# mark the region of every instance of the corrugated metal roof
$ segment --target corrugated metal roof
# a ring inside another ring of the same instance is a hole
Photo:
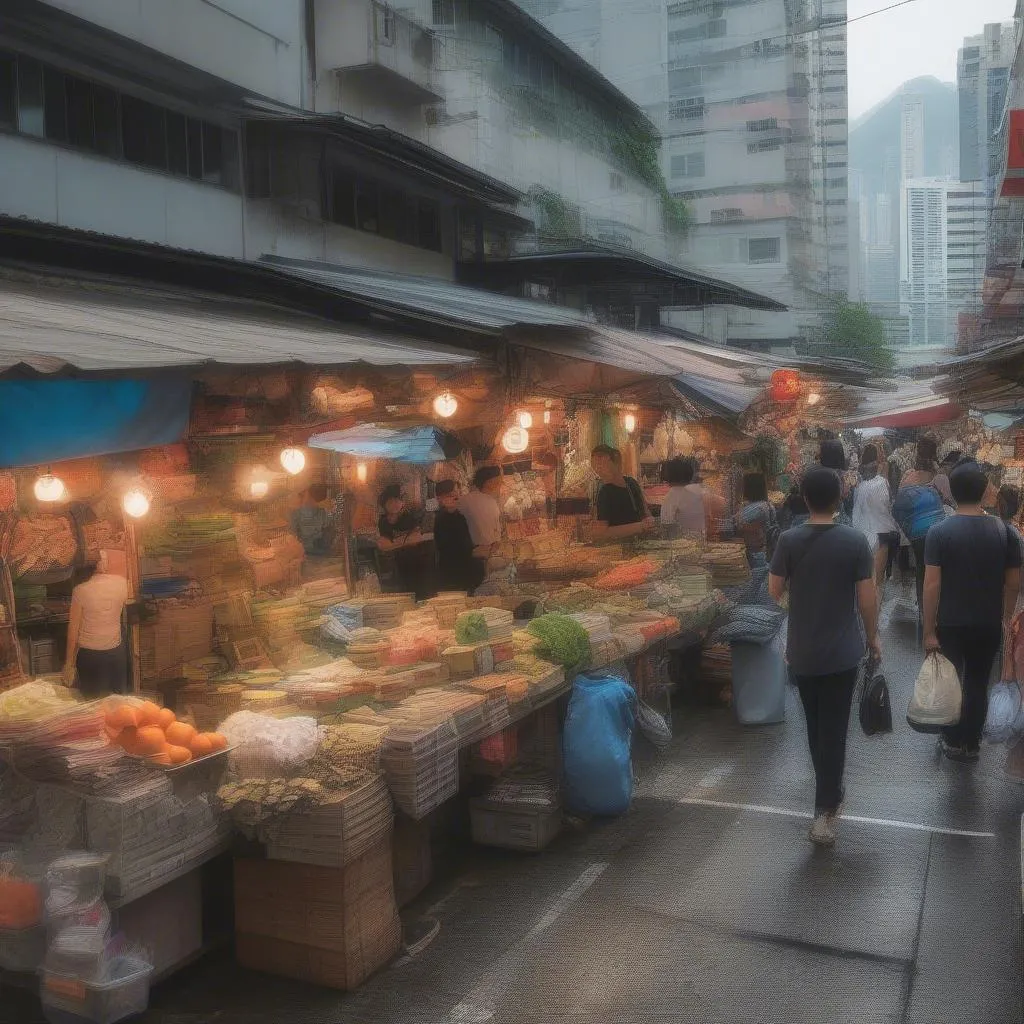
[[[0,268],[0,373],[22,364],[47,373],[70,367],[88,371],[137,370],[217,364],[258,366],[294,363],[323,366],[365,363],[380,366],[450,365],[474,362],[475,356],[390,331],[340,324],[262,304],[201,293],[141,287],[128,282],[113,282],[25,272]]]
[[[567,327],[590,327],[594,322],[577,311],[543,302],[510,297],[441,280],[312,261],[290,259],[278,256],[264,255],[260,261],[289,275],[329,287],[347,296],[358,298],[387,311],[499,333],[510,328],[522,326]]]

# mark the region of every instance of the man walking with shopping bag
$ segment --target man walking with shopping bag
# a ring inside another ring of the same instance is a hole
[[[872,555],[863,532],[834,523],[833,517],[842,497],[840,477],[834,470],[814,465],[803,475],[802,494],[811,514],[807,523],[781,534],[770,568],[769,588],[773,599],[780,602],[788,586],[790,594],[787,656],[799,690],[806,717],[809,745],[816,778],[815,817],[809,837],[817,845],[830,846],[836,842],[835,826],[844,798],[843,780],[848,723],[859,666],[865,652],[865,637],[872,656],[880,660],[881,653],[877,637],[877,605]]]
[[[964,691],[960,722],[944,729],[940,743],[946,758],[962,762],[974,762],[979,758],[981,737],[987,711],[989,683],[993,665],[1004,638],[1009,639],[1009,629],[1020,589],[1022,556],[1018,541],[1004,522],[983,512],[982,503],[990,481],[977,463],[964,461],[953,470],[949,479],[957,514],[930,528],[926,539],[923,596],[924,641],[926,652],[939,651],[954,665]]]

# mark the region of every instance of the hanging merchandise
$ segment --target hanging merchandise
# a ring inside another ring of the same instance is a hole
[[[566,806],[570,812],[584,816],[614,816],[627,812],[632,798],[633,776],[631,757],[631,739],[636,720],[637,696],[626,681],[615,675],[590,673],[581,675],[575,681],[564,726],[563,749]]]
[[[1014,727],[1022,706],[1020,689],[1015,681],[1003,681],[993,686],[990,691],[988,709],[984,726],[984,738],[991,743],[1004,743],[1012,738]]]

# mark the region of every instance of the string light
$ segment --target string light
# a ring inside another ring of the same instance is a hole
[[[122,508],[127,515],[136,519],[146,516],[150,510],[151,503],[149,494],[140,486],[134,486],[123,495],[122,502]]]
[[[518,425],[507,428],[502,438],[502,446],[509,454],[520,454],[526,450],[529,444],[529,435],[528,430]]]
[[[442,418],[450,418],[455,414],[458,408],[458,402],[454,395],[448,390],[437,395],[433,401],[433,408],[435,413]]]
[[[529,430],[533,425],[533,418],[531,412],[524,410],[519,410],[516,415],[516,418],[519,426],[525,430]]]
[[[280,461],[283,468],[291,475],[296,475],[302,472],[306,464],[306,457],[304,452],[300,448],[294,447],[285,447],[280,454]]]
[[[46,503],[53,503],[65,500],[67,496],[66,486],[61,479],[53,475],[49,471],[35,480],[33,491],[37,500]]]
[[[623,418],[623,426],[627,433],[633,433],[636,428],[637,422],[635,414],[631,413],[626,413]]]
[[[362,484],[366,483],[368,475],[368,468],[366,462],[359,462],[356,467],[356,477],[358,482]]]

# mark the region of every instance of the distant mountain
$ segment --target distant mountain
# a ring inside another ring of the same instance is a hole
[[[865,190],[868,194],[886,191],[886,163],[888,158],[891,167],[894,159],[898,175],[901,123],[901,100],[904,95],[921,96],[925,104],[925,176],[937,176],[956,171],[956,161],[949,167],[949,155],[957,152],[958,97],[955,85],[930,77],[923,77],[906,82],[889,97],[851,124],[849,135],[849,168],[863,175]]]

